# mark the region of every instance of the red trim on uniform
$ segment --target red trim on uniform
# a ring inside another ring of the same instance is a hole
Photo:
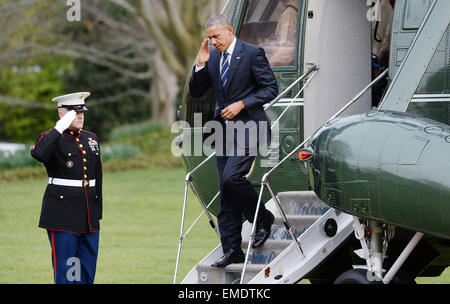
[[[76,142],[76,140],[74,138],[76,146],[78,147],[81,152],[81,155],[82,159],[81,158],[82,165],[82,169],[83,173],[82,179],[85,180],[84,175],[85,175],[85,171],[84,168],[86,165],[86,164],[83,160],[84,158],[85,160],[85,155],[83,153],[83,149],[79,147],[79,142]],[[86,199],[87,213],[87,218],[88,222],[89,232],[92,233],[92,231],[90,223],[89,209],[88,198],[87,194],[86,187],[83,187],[84,189]],[[78,138],[79,138],[79,136],[75,137],[73,136],[71,137]],[[88,180],[88,178],[85,179]],[[86,158],[87,160],[87,155]],[[79,134],[81,134],[80,132]],[[70,134],[69,136],[71,136]]]
[[[65,132],[67,131],[64,131],[63,134],[64,135],[75,138],[78,138],[80,133],[77,134],[79,135],[72,135]]]
[[[55,248],[54,235],[54,231],[51,231],[51,239],[52,251],[54,270],[54,279],[56,285],[57,268],[56,253]]]
[[[91,232],[87,232],[73,231],[57,229],[51,228],[39,227],[37,228],[45,229],[51,231],[61,232],[78,233],[82,234],[89,233],[95,233],[100,231],[101,230],[96,230]]]
[[[92,132],[80,129],[80,132],[84,132],[92,134],[96,136],[96,134]]]
[[[90,223],[89,208],[87,193],[86,188],[84,188],[85,195],[86,199],[87,210],[88,224],[90,233],[92,233],[92,231]]]
[[[34,146],[33,145],[32,150],[34,150],[37,143],[51,131],[55,128],[51,128],[53,129],[48,130],[50,131],[44,132],[43,133],[36,142]]]
[[[43,133],[36,142],[36,144],[33,145],[32,150],[33,151],[35,149],[37,142],[38,142],[47,134]]]

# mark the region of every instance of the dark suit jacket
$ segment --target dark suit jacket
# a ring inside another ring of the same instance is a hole
[[[231,120],[235,121],[240,120],[246,122],[250,120],[257,122],[267,120],[263,107],[264,104],[274,99],[278,93],[278,88],[276,79],[271,69],[265,54],[264,50],[260,47],[249,44],[237,39],[229,67],[227,84],[224,90],[220,81],[220,62],[221,52],[214,48],[210,54],[210,59],[202,70],[195,72],[195,65],[190,79],[189,86],[190,94],[197,98],[202,96],[206,90],[212,86],[217,106],[213,117],[221,122],[220,111],[232,103],[243,100],[246,107],[236,117]]]

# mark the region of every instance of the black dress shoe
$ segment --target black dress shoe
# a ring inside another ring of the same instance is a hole
[[[269,238],[271,230],[271,227],[274,222],[274,216],[273,214],[269,212],[269,216],[265,219],[265,221],[258,222],[257,224],[254,241],[251,248],[255,248],[262,247],[268,238]]]
[[[220,259],[211,265],[213,267],[225,267],[230,264],[235,263],[242,263],[245,261],[245,257],[242,250],[240,248],[238,249],[231,249],[224,254]]]

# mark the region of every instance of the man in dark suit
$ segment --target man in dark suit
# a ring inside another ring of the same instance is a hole
[[[276,97],[278,93],[277,82],[262,48],[241,41],[234,36],[233,29],[229,20],[225,15],[215,14],[208,19],[205,30],[208,37],[204,39],[198,54],[198,61],[194,68],[189,84],[190,94],[194,97],[200,97],[212,86],[217,106],[213,117],[228,131],[224,133],[223,147],[217,147],[216,141],[216,150],[222,148],[226,150],[224,154],[217,152],[217,163],[220,187],[220,206],[218,214],[218,222],[224,256],[211,266],[224,267],[232,263],[244,263],[244,256],[241,245],[242,214],[248,221],[253,222],[258,200],[258,196],[252,185],[244,176],[249,172],[256,155],[254,147],[255,143],[259,145],[267,143],[259,133],[264,133],[266,139],[270,138],[270,129],[267,125],[267,118],[264,111],[263,105]],[[257,220],[257,229],[253,245],[254,248],[261,247],[270,235],[270,229],[275,217],[261,204]],[[236,128],[228,132],[231,125],[239,125],[251,126],[246,130]],[[208,44],[209,38],[215,48],[211,50]],[[240,134],[244,137],[241,142]],[[232,149],[226,144],[231,144]]]

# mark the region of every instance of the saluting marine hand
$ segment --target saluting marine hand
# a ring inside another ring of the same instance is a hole
[[[72,123],[75,119],[77,114],[76,111],[72,110],[68,112],[56,123],[55,128],[58,132],[62,134],[64,130],[66,130]]]
[[[198,54],[198,61],[197,65],[200,67],[203,67],[209,59],[210,57],[210,48],[208,44],[208,40],[206,37],[203,41]]]

